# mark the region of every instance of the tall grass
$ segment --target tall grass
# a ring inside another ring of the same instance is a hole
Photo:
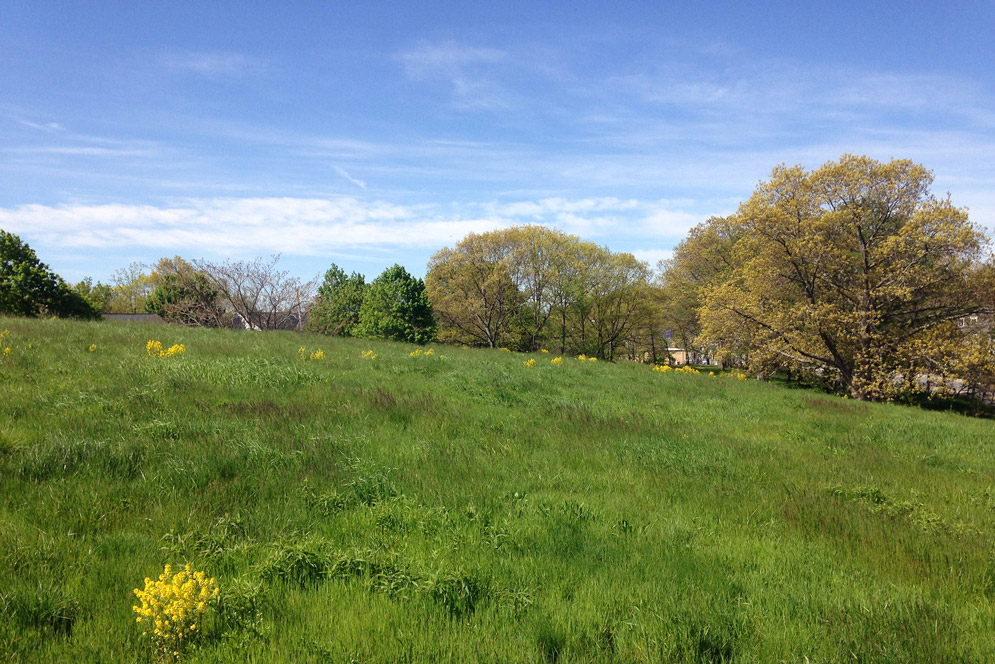
[[[167,564],[190,563],[217,578],[221,595],[202,648],[188,655],[189,661],[255,662],[986,662],[995,660],[995,476],[994,423],[896,406],[855,402],[777,386],[702,376],[659,374],[639,365],[566,361],[554,367],[543,354],[530,369],[517,354],[438,347],[434,356],[410,357],[407,345],[273,333],[232,332],[152,326],[0,319],[12,351],[0,369],[0,661],[145,662],[151,657],[134,622],[132,590]],[[149,359],[144,345],[149,338],[187,346],[183,356]],[[301,346],[325,351],[325,360],[300,360]]]

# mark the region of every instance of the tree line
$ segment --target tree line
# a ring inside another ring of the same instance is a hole
[[[321,280],[303,281],[278,268],[278,258],[219,262],[164,257],[149,271],[137,263],[116,272],[110,285],[85,280],[71,287],[49,271],[17,237],[0,231],[0,312],[27,315],[45,313],[91,318],[99,312],[156,313],[171,322],[200,326],[240,326],[260,329],[301,328],[324,334],[427,343],[434,340],[464,345],[657,362],[673,361],[674,345],[686,358],[731,363],[764,376],[782,373],[863,399],[880,399],[954,380],[981,394],[995,392],[995,355],[990,322],[995,306],[995,266],[988,238],[948,196],[939,199],[931,193],[932,173],[905,159],[883,163],[864,157],[848,155],[812,171],[780,165],[731,216],[710,219],[694,228],[656,272],[629,253],[616,252],[554,229],[530,225],[472,234],[432,255],[423,281],[396,264],[370,282],[333,264]]]

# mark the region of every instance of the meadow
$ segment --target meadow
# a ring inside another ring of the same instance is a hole
[[[0,662],[148,662],[157,660],[132,608],[145,578],[188,563],[216,580],[217,595],[199,628],[203,638],[182,662],[995,662],[995,422],[894,405],[861,403],[810,391],[723,377],[653,372],[649,367],[485,350],[413,346],[278,332],[260,333],[121,324],[1,318],[0,363]]]

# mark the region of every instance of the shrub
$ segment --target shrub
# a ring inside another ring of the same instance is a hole
[[[132,608],[138,615],[136,621],[140,624],[144,623],[143,635],[149,637],[154,654],[167,659],[175,659],[188,648],[195,647],[203,631],[199,627],[210,605],[217,599],[218,591],[215,578],[207,578],[203,571],[194,571],[192,565],[188,564],[174,575],[172,565],[166,565],[164,571],[156,581],[146,577],[144,589],[133,589],[140,603]]]

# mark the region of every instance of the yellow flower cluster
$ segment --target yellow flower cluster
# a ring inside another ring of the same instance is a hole
[[[505,352],[511,352],[509,348],[505,347],[501,347],[503,348],[499,349]]]
[[[184,354],[186,351],[185,345],[181,344],[175,344],[164,350],[161,342],[157,340],[149,340],[146,345],[146,352],[149,357],[166,358]],[[95,350],[95,346],[92,346],[90,351]]]
[[[700,374],[700,372],[692,367],[687,365],[676,368],[676,369],[668,365],[657,365],[652,368],[652,370],[660,373],[667,373],[673,371],[674,373],[695,374]],[[710,375],[714,375],[714,372],[710,372]]]
[[[207,611],[209,603],[216,599],[218,592],[215,578],[207,578],[203,571],[194,571],[189,563],[174,574],[172,565],[166,565],[164,571],[156,581],[146,577],[144,589],[135,588],[134,592],[140,603],[132,607],[137,615],[136,622],[144,624],[143,635],[151,637],[153,650],[162,655],[177,657],[196,640],[200,633],[197,626]]]
[[[523,362],[523,366],[528,367],[526,368],[531,368],[536,366],[536,361],[533,357]]]
[[[3,348],[3,354],[4,358],[9,358],[11,355],[12,351],[11,347],[8,346]]]
[[[371,350],[366,350],[361,353],[361,359],[372,360],[377,358],[377,355]]]
[[[549,352],[548,350],[543,348],[539,351],[544,354],[548,354]]]
[[[97,345],[95,344],[91,344],[88,349],[89,352],[95,352],[97,349]]]
[[[587,361],[596,362],[598,358],[593,356],[589,357],[584,354],[580,354],[577,358],[578,360],[583,361]]]
[[[426,349],[428,350],[417,349],[408,354],[411,357],[419,357],[423,356],[427,357],[435,355],[434,349],[432,348]]]
[[[11,347],[5,346],[2,351],[4,359],[10,358],[12,351]],[[0,342],[2,342],[6,337],[10,335],[9,329],[4,329],[0,334]]]
[[[561,357],[555,357],[550,360],[550,364],[554,366],[557,366],[562,364],[563,362],[563,358]]]
[[[325,359],[326,355],[322,349],[317,349],[310,353],[303,346],[298,349],[298,355],[299,359],[304,360],[320,361]]]

